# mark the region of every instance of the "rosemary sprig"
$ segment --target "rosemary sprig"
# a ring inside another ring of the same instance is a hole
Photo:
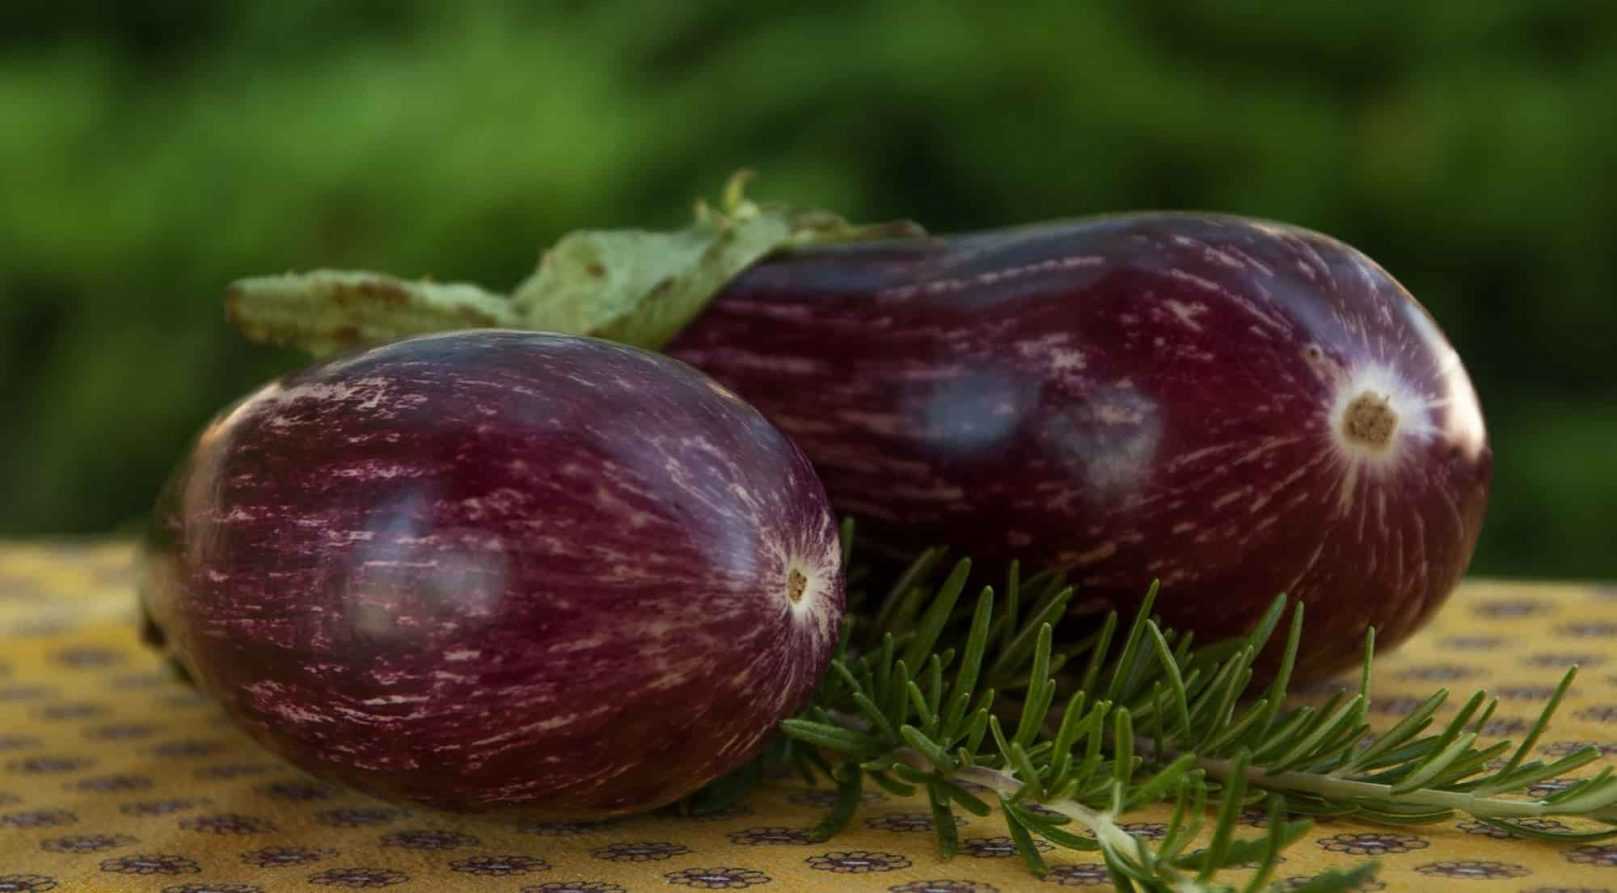
[[[1046,870],[1034,839],[1100,855],[1117,888],[1151,891],[1234,890],[1218,880],[1221,868],[1257,866],[1240,889],[1257,892],[1267,883],[1281,851],[1309,828],[1290,814],[1346,816],[1389,825],[1439,821],[1460,812],[1525,837],[1584,841],[1617,835],[1617,830],[1554,832],[1523,826],[1522,818],[1576,815],[1617,826],[1617,778],[1609,770],[1538,801],[1507,796],[1598,759],[1592,747],[1548,763],[1527,758],[1576,675],[1570,669],[1521,745],[1477,743],[1496,702],[1477,692],[1449,722],[1434,729],[1434,716],[1449,694],[1441,690],[1388,730],[1372,736],[1368,718],[1374,637],[1368,633],[1358,692],[1338,694],[1319,707],[1285,704],[1303,622],[1303,606],[1292,606],[1278,673],[1261,691],[1253,689],[1253,663],[1287,616],[1287,600],[1279,596],[1248,636],[1198,647],[1153,617],[1154,586],[1125,631],[1115,611],[1105,616],[1094,633],[1063,653],[1054,649],[1053,627],[1064,618],[1073,593],[1057,573],[1023,579],[1013,563],[1001,598],[987,585],[966,601],[972,563],[962,559],[941,575],[941,552],[929,549],[910,564],[884,599],[857,612],[814,702],[782,728],[797,747],[792,757],[806,777],[829,775],[840,796],[818,833],[833,835],[851,819],[865,780],[902,795],[923,791],[931,805],[940,854],[948,858],[957,846],[953,809],[987,816],[997,806],[1011,839],[1032,872]],[[1174,806],[1165,836],[1154,843],[1126,832],[1119,818],[1157,802]],[[1243,808],[1267,800],[1268,835],[1244,840],[1233,835]],[[1320,875],[1305,890],[1347,890],[1375,868]],[[1205,834],[1206,846],[1188,849]]]

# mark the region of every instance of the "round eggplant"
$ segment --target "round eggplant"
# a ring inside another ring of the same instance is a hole
[[[838,537],[822,486],[803,454],[752,407],[687,365],[641,350],[592,339],[525,332],[482,330],[410,339],[325,362],[268,385],[223,413],[206,428],[160,502],[146,556],[142,596],[156,634],[177,661],[257,740],[313,774],[384,797],[463,811],[506,810],[584,820],[644,810],[670,803],[749,759],[780,719],[799,709],[817,683],[835,646],[843,604]]]

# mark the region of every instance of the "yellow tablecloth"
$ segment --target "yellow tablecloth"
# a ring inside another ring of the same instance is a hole
[[[925,802],[871,793],[848,832],[828,842],[810,843],[804,830],[819,817],[830,795],[792,780],[765,787],[728,814],[697,819],[657,815],[599,825],[473,821],[402,809],[313,781],[236,733],[219,712],[168,676],[134,638],[129,547],[110,543],[0,545],[0,892],[49,890],[202,893],[335,889],[543,891],[547,893],[749,888],[920,893],[1105,888],[1104,874],[1086,853],[1050,851],[1051,873],[1041,881],[1025,871],[996,819],[965,818],[962,854],[947,862],[936,858]],[[1577,661],[1584,671],[1539,751],[1548,756],[1591,742],[1617,756],[1617,587],[1472,580],[1417,640],[1378,662],[1373,715],[1390,724],[1438,685],[1461,693],[1483,686],[1504,699],[1487,732],[1519,738],[1567,664]],[[1377,858],[1382,866],[1378,889],[1496,891],[1617,888],[1617,844],[1559,845],[1509,839],[1469,821],[1389,830],[1349,821],[1324,823],[1292,848],[1277,874],[1280,889],[1323,868]],[[1161,816],[1143,815],[1137,830],[1149,833]]]

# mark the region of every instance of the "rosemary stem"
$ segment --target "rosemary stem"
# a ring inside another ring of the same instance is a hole
[[[1395,794],[1391,785],[1349,780],[1318,774],[1294,771],[1271,773],[1261,767],[1249,767],[1245,773],[1247,782],[1255,787],[1313,794],[1332,801],[1357,800],[1401,806],[1426,806],[1461,811],[1474,816],[1493,818],[1520,818],[1559,814],[1553,804],[1532,800],[1509,800],[1466,793],[1423,788]],[[1212,778],[1226,781],[1234,771],[1231,760],[1198,757],[1194,763]],[[1589,816],[1593,818],[1608,818],[1607,809]]]
[[[1144,864],[1145,858],[1138,840],[1117,824],[1113,813],[1094,810],[1072,799],[1053,799],[1039,802],[1043,807],[1074,819],[1094,833],[1098,842],[1106,849],[1121,853],[1138,864]],[[970,782],[984,786],[1007,798],[1013,797],[1024,785],[1011,773],[982,766],[961,767],[952,774],[952,780]],[[916,750],[903,748],[895,752],[896,758],[922,771],[935,771],[932,763]]]
[[[1139,841],[1115,823],[1114,814],[1093,810],[1072,799],[1055,799],[1039,803],[1044,807],[1073,819],[1094,833],[1098,842],[1109,849],[1122,853],[1139,864],[1144,862]],[[1005,797],[1012,797],[1024,786],[1013,774],[983,766],[971,766],[958,769],[951,776],[953,780],[963,780],[982,785]],[[914,748],[904,747],[894,750],[893,757],[923,772],[937,771],[932,762]],[[836,711],[826,711],[834,721],[849,728],[862,731],[868,730],[869,724],[861,719]]]

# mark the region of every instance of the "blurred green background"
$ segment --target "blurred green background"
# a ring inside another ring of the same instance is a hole
[[[359,267],[508,286],[530,270],[542,245],[574,226],[677,225],[696,194],[712,195],[735,167],[759,168],[756,196],[840,209],[859,220],[909,216],[940,232],[1151,206],[1214,209],[1287,220],[1338,235],[1380,260],[1432,309],[1467,361],[1483,399],[1498,456],[1494,499],[1476,569],[1497,574],[1617,577],[1617,40],[1617,4],[1560,2],[1281,4],[1251,2],[1018,4],[1004,12],[908,0],[881,3],[659,2],[490,4],[10,1],[0,15],[0,536],[104,531],[134,524],[189,437],[218,406],[299,358],[245,344],[222,321],[222,288],[236,276],[319,266]]]

